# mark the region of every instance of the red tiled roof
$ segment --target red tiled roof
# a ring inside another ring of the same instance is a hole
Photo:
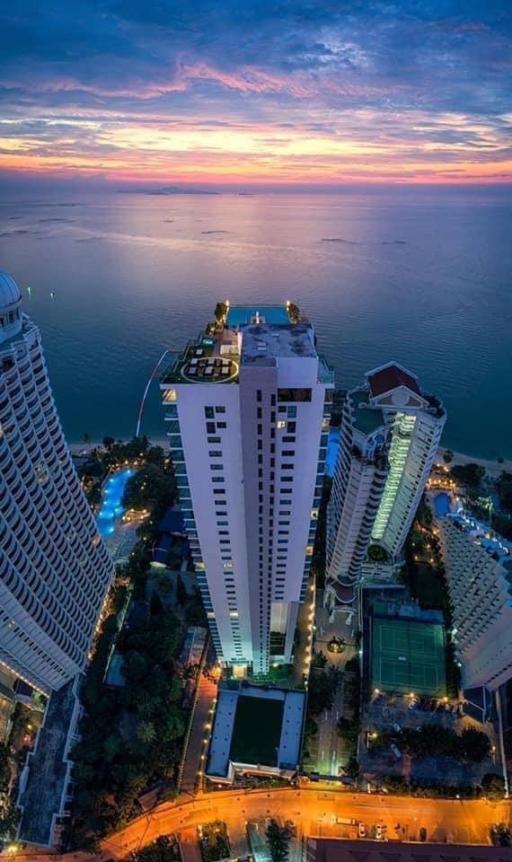
[[[338,600],[343,604],[349,604],[353,602],[354,598],[354,588],[349,586],[343,585],[337,581],[331,582],[331,586]]]
[[[416,379],[398,365],[392,364],[372,374],[368,377],[372,396],[379,396],[395,388],[403,385],[407,387],[417,394],[421,395]]]

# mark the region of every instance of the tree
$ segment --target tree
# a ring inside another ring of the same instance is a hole
[[[368,547],[367,555],[369,560],[376,562],[385,562],[389,560],[389,556],[386,550],[380,546],[375,544],[373,544]]]
[[[266,837],[272,862],[284,862],[288,859],[289,851],[289,843],[291,836],[290,830],[286,827],[281,827],[275,819],[271,819],[266,830]]]
[[[324,668],[327,662],[327,658],[323,652],[324,651],[319,651],[314,653],[311,663],[311,666],[315,668],[320,668],[320,669]]]
[[[176,583],[176,598],[179,604],[183,607],[186,603],[188,598],[188,594],[184,583],[182,577],[178,573]]]
[[[123,505],[127,508],[132,508],[138,510],[149,510],[172,505],[176,497],[176,484],[173,474],[156,464],[146,464],[129,479],[126,485],[123,497]]]
[[[494,845],[502,847],[512,847],[512,833],[510,828],[504,823],[497,823],[491,829],[491,837]]]
[[[483,776],[481,784],[484,793],[487,799],[495,801],[504,798],[504,781],[503,777],[494,773],[488,773]]]
[[[228,308],[226,303],[222,302],[218,302],[215,307],[215,311],[214,311],[216,319],[219,323],[225,318]]]
[[[179,862],[180,858],[180,853],[178,845],[174,836],[160,836],[155,841],[143,848],[131,854],[131,862]]]
[[[359,726],[358,722],[346,718],[342,716],[338,721],[337,726],[337,730],[340,737],[351,747],[356,747],[359,734]]]
[[[141,721],[137,729],[137,736],[142,742],[146,743],[150,743],[154,741],[156,737],[156,731],[153,723],[149,721]]]
[[[491,744],[488,736],[481,731],[471,727],[463,730],[460,739],[460,745],[462,756],[466,759],[476,762],[480,762],[490,754]]]
[[[482,466],[475,463],[470,463],[466,464],[452,466],[450,473],[452,478],[456,481],[473,489],[477,489],[485,475],[485,468]]]
[[[454,454],[452,450],[450,449],[445,449],[443,453],[443,461],[447,464],[451,463]]]
[[[324,710],[330,710],[333,704],[335,692],[339,685],[340,679],[339,671],[330,667],[327,671],[322,671],[318,669],[313,669],[310,675],[308,696],[309,710],[312,716],[317,715]]]
[[[109,450],[114,446],[115,442],[115,438],[114,438],[110,436],[105,436],[102,442],[105,449]]]

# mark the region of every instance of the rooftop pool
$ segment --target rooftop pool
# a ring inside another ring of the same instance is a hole
[[[106,482],[103,491],[103,498],[102,505],[97,517],[97,524],[100,535],[105,538],[114,532],[116,522],[121,517],[124,512],[122,501],[125,488],[128,480],[136,472],[131,468],[127,468],[117,472],[109,477]]]
[[[437,517],[441,518],[447,515],[451,510],[451,499],[449,494],[445,492],[441,492],[435,496],[434,501],[434,505]]]

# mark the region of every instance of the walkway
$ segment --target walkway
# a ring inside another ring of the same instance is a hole
[[[188,742],[184,756],[184,763],[179,791],[183,794],[194,794],[196,787],[199,772],[203,771],[205,764],[205,757],[207,744],[203,741],[209,737],[209,728],[204,726],[212,723],[213,709],[217,696],[217,683],[212,681],[200,671],[196,700]]]

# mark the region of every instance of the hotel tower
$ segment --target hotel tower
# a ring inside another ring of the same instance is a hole
[[[58,689],[83,669],[107,589],[113,574],[113,567],[97,532],[95,522],[83,493],[64,439],[49,383],[39,330],[21,310],[21,294],[14,280],[6,272],[0,275],[0,662],[34,687],[47,694]]]
[[[254,673],[265,673],[271,663],[291,661],[299,605],[304,599],[309,576],[323,480],[333,389],[333,373],[317,352],[314,331],[310,323],[301,318],[295,306],[240,307],[219,304],[216,320],[174,359],[160,381],[170,447],[195,568],[218,659],[225,664],[250,667]]]
[[[378,546],[375,556],[394,561],[399,557],[429,476],[447,417],[442,405],[436,397],[421,390],[417,378],[397,363],[390,363],[368,373],[364,384],[348,393],[344,405],[339,448],[332,491],[327,514],[327,586],[338,607],[351,610],[362,567],[371,544]]]

